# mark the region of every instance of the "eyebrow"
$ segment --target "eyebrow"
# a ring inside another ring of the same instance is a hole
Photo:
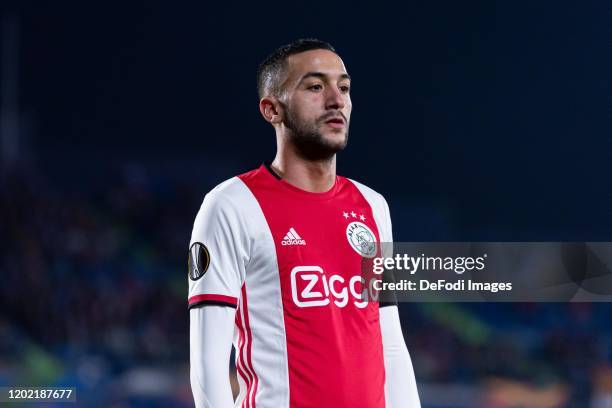
[[[321,78],[319,79],[324,79],[328,76],[327,75],[321,72],[309,72],[305,74],[304,74],[300,80],[299,83],[300,84],[306,79],[312,77]],[[341,80],[342,79],[346,79],[351,80],[351,78],[349,74],[348,73],[344,73],[340,75]]]

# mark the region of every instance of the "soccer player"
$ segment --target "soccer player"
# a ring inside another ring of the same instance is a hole
[[[300,40],[278,49],[261,64],[258,74],[259,108],[264,119],[272,125],[276,134],[277,154],[271,163],[223,182],[206,195],[195,221],[190,244],[189,281],[191,385],[197,407],[229,408],[233,406],[251,408],[420,407],[411,360],[402,335],[397,305],[364,300],[361,294],[361,261],[377,254],[377,242],[392,242],[391,223],[387,203],[381,195],[358,182],[336,175],[336,153],[346,147],[352,106],[350,95],[351,80],[341,59],[330,44],[316,40]],[[236,349],[236,363],[240,392],[234,403],[229,380],[229,360],[232,342]]]

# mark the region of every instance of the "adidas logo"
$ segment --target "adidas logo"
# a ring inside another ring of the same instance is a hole
[[[300,237],[293,227],[292,226],[281,242],[282,246],[295,245],[306,245],[306,241]]]

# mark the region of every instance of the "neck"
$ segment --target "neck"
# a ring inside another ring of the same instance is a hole
[[[271,165],[272,169],[276,172],[288,183],[306,191],[319,193],[328,191],[333,187],[336,177],[336,155],[327,160],[317,161],[307,160],[301,157],[289,145],[279,146],[276,156]]]

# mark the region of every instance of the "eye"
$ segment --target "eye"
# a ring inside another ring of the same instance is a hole
[[[309,86],[307,89],[314,91],[319,91],[323,89],[322,85],[320,84],[316,84]]]
[[[339,86],[340,91],[343,93],[349,93],[350,89],[350,86],[346,85],[343,85]]]

